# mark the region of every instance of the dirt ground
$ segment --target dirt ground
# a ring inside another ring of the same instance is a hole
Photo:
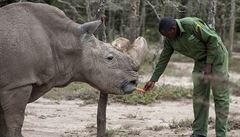
[[[149,105],[129,105],[114,103],[109,104],[107,110],[107,123],[108,133],[112,135],[112,137],[187,137],[192,133],[190,128],[173,127],[176,122],[183,121],[187,122],[193,120],[192,100],[183,100],[181,101],[162,101]],[[40,98],[40,99],[28,105],[26,111],[26,115],[23,130],[23,135],[26,137],[96,137],[96,120],[97,104],[85,105],[82,100],[63,101],[65,100],[56,101]],[[231,96],[230,118],[233,122],[235,129],[228,131],[228,137],[240,137],[240,97]],[[179,85],[188,87],[192,87],[190,73],[183,77],[173,77],[163,76],[157,85],[166,84]],[[211,120],[212,122],[209,127],[209,137],[214,137],[215,135],[213,124],[215,115],[214,112],[214,106],[211,102],[210,113]],[[191,70],[192,64],[176,64],[180,69],[187,69]],[[239,75],[233,74],[230,79],[236,80],[240,79]],[[147,81],[151,75],[147,75],[142,77],[141,76],[141,81]]]

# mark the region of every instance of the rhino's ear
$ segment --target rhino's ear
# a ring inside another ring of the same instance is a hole
[[[130,45],[130,41],[128,39],[121,37],[120,37],[116,39],[111,43],[113,47],[122,52],[125,52],[129,49]]]
[[[95,21],[89,22],[79,25],[77,29],[77,32],[81,34],[86,34],[84,33],[93,34],[95,31],[96,33],[96,31],[102,23],[102,21],[101,20],[97,20]]]

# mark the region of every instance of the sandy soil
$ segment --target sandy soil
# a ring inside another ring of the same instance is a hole
[[[161,101],[147,106],[141,105],[135,105],[137,106],[114,103],[109,104],[107,110],[107,128],[109,129],[109,133],[113,133],[112,137],[186,137],[191,134],[191,128],[180,128],[180,127],[172,129],[168,126],[174,124],[174,122],[193,120],[192,100],[184,100],[182,101]],[[96,137],[96,120],[97,104],[85,105],[82,100],[64,101],[54,101],[41,98],[35,102],[28,105],[26,111],[26,115],[23,130],[23,135],[26,137]],[[165,84],[181,85],[182,86],[191,87],[191,77],[188,76],[184,77],[173,77],[163,76],[158,85]],[[236,97],[232,96],[231,98],[230,119],[240,120],[240,97]],[[228,137],[240,137],[240,130],[232,130],[228,132]],[[184,69],[191,69],[192,65],[190,64],[175,64]],[[214,108],[213,103],[211,103],[210,112],[210,117],[214,120]],[[214,129],[212,128],[213,124],[211,124],[209,130],[209,137],[215,136]],[[150,74],[141,78],[141,81],[147,81],[150,76]],[[233,79],[238,80],[240,79],[239,75],[234,75]]]
[[[189,136],[191,133],[191,129],[183,129],[179,128],[170,130],[169,125],[173,124],[173,121],[189,120],[193,119],[191,100],[186,100],[184,101],[176,102],[164,101],[146,106],[139,105],[135,106],[119,104],[114,103],[109,105],[107,111],[107,127],[115,132],[114,137],[126,136],[133,137],[158,137]],[[26,112],[26,116],[23,131],[24,137],[92,137],[96,136],[96,112],[97,108],[96,104],[88,105],[84,106],[80,100],[68,101],[53,101],[41,98],[34,103],[28,105]],[[239,119],[240,117],[240,97],[232,97],[230,116]],[[240,130],[232,130],[227,134],[232,137],[238,137],[240,133]],[[214,109],[212,104],[210,111],[210,117],[214,118]],[[211,128],[208,136],[214,136],[214,132]]]

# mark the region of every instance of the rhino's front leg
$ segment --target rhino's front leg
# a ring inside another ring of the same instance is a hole
[[[7,129],[7,133],[6,137],[23,137],[21,133],[21,129],[23,124],[24,118],[24,114],[26,106],[31,94],[32,88],[31,84],[27,86],[24,86],[16,88],[6,91],[1,92],[0,98],[1,100],[1,104],[4,114],[4,118],[6,123]]]
[[[1,105],[0,106],[0,137],[6,137],[7,131],[7,127],[5,122],[4,115]]]

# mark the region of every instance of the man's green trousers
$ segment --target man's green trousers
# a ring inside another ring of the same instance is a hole
[[[212,73],[211,77],[207,80],[204,80],[202,76],[201,72],[203,68],[206,64],[204,62],[206,61],[195,61],[195,64],[193,72],[193,87],[194,85],[193,94],[193,103],[194,115],[194,119],[192,127],[193,131],[193,134],[207,136],[209,110],[210,89],[211,90],[212,88],[212,93],[214,101],[215,107],[216,120],[215,123],[216,137],[226,137],[227,127],[227,122],[229,111],[229,101],[228,78],[228,53],[225,47],[221,47],[217,52],[219,52],[218,56],[212,66]]]

